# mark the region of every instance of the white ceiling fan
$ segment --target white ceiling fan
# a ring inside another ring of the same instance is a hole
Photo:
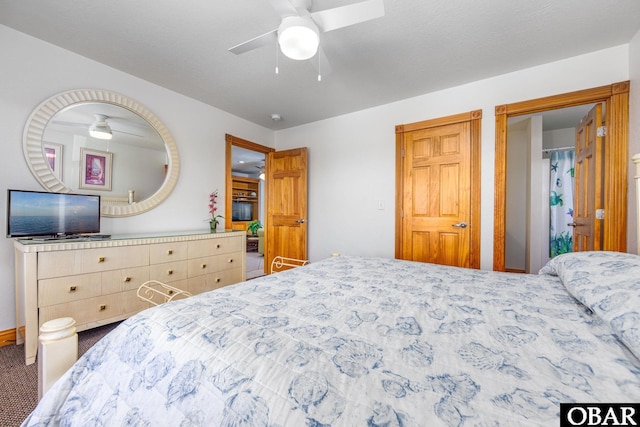
[[[94,120],[90,123],[76,122],[60,120],[54,120],[50,123],[54,125],[76,127],[88,129],[89,135],[94,138],[106,140],[112,139],[114,133],[124,134],[140,138],[144,138],[144,136],[140,134],[125,131],[121,129],[114,129],[109,122],[112,121],[126,123],[127,119],[120,119],[116,117],[111,117],[104,114],[93,114]]]
[[[304,60],[312,58],[317,54],[322,62],[325,74],[329,68],[323,50],[319,46],[319,35],[323,33],[374,19],[384,16],[384,7],[383,0],[367,0],[349,5],[313,12],[311,12],[311,0],[269,0],[272,5],[282,18],[281,23],[276,29],[230,48],[229,51],[235,54],[241,54],[273,43],[277,41],[282,52],[286,56],[295,60]]]

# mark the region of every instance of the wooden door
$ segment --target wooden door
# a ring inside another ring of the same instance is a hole
[[[306,260],[307,256],[307,148],[302,148],[268,153],[266,157],[266,189],[267,193],[265,251],[265,267],[267,271],[274,257],[278,256]]]
[[[402,245],[400,258],[417,261],[465,267],[470,267],[470,230],[476,225],[471,223],[471,123],[467,121],[420,129],[404,133],[402,177],[403,184],[402,211]]]
[[[604,180],[603,155],[603,137],[598,135],[598,131],[602,126],[602,104],[596,104],[580,122],[576,128],[575,167],[574,171],[575,183],[573,229],[573,251],[602,250],[602,227],[601,220],[596,219],[596,211],[603,208],[603,184]]]

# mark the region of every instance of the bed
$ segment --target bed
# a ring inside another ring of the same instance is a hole
[[[23,425],[252,426],[281,426],[558,425],[560,402],[640,402],[640,256],[610,252],[585,252],[557,256],[537,275],[491,272],[380,258],[340,256],[148,309],[125,321],[87,352],[47,393]]]
[[[640,255],[614,252],[579,252],[554,257],[537,275],[475,270],[389,259],[339,256],[184,299],[161,304],[127,319],[90,349],[53,386],[22,425],[104,426],[109,425],[168,426],[446,426],[559,425],[561,403],[640,403]],[[640,153],[632,158],[636,166],[638,247],[640,243]]]

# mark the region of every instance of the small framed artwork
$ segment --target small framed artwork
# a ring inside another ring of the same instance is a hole
[[[63,177],[63,171],[62,167],[63,163],[63,145],[57,143],[45,142],[43,144],[43,149],[46,161],[53,173],[55,177],[62,181]]]
[[[107,191],[111,190],[112,154],[113,153],[85,148],[80,148],[81,161],[80,174],[80,179],[79,188],[84,189]]]

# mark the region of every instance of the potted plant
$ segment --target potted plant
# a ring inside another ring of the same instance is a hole
[[[258,229],[262,228],[262,225],[260,221],[256,219],[257,220],[253,220],[248,224],[247,229],[252,235],[256,235]]]
[[[217,188],[214,192],[210,193],[209,198],[209,208],[210,220],[209,218],[211,232],[214,233],[217,231],[217,227],[219,223],[219,220],[225,218],[221,215],[217,215],[217,208],[216,204],[217,204],[218,191]]]

